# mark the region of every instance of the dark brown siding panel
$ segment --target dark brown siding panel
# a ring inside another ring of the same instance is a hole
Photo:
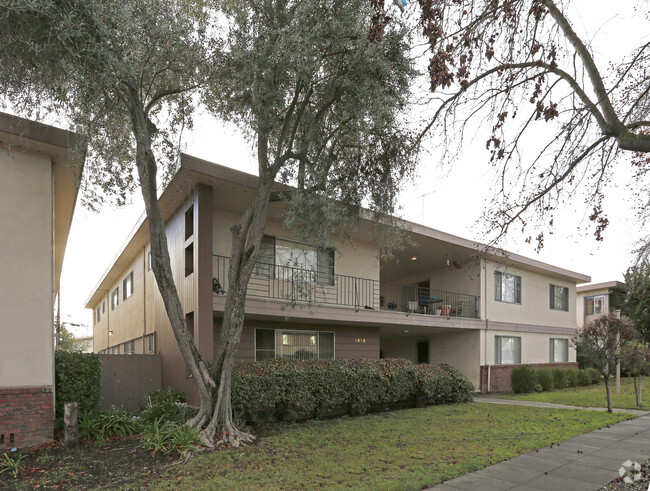
[[[101,379],[102,391],[101,407],[106,408],[112,406],[122,407],[128,411],[136,411],[140,409],[140,402],[145,395],[161,388],[161,355],[112,355],[100,354],[99,358],[102,363],[102,375]]]

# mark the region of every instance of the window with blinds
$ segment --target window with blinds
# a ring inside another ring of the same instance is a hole
[[[308,359],[334,359],[334,333],[330,332],[268,329],[255,329],[255,361],[274,358],[282,358],[303,360]]]
[[[549,299],[550,303],[550,309],[554,310],[569,311],[569,301],[568,297],[569,291],[568,287],[561,286],[550,284],[550,295]]]
[[[568,339],[551,338],[549,344],[549,360],[551,363],[558,362],[568,362]]]
[[[507,336],[495,336],[495,364],[521,364],[521,337]]]
[[[521,277],[515,275],[498,272],[494,272],[494,281],[495,301],[521,304]]]

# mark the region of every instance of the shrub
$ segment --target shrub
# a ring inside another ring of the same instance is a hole
[[[563,389],[568,387],[568,383],[567,376],[565,369],[559,368],[553,368],[553,382],[555,389]]]
[[[140,446],[154,455],[157,453],[164,453],[177,452],[181,457],[186,450],[200,446],[199,430],[191,428],[182,423],[178,423],[173,421],[165,421],[162,417],[155,420],[143,433],[140,440]]]
[[[577,385],[583,386],[587,386],[591,384],[592,380],[590,375],[587,370],[578,370],[577,375]]]
[[[514,393],[526,393],[533,392],[537,383],[535,370],[529,366],[525,365],[521,365],[513,368],[511,372],[511,386]]]
[[[537,382],[541,387],[541,391],[550,391],[554,389],[553,377],[553,373],[552,369],[548,368],[541,368],[536,371]]]
[[[121,408],[112,407],[100,412],[86,410],[80,414],[79,423],[80,438],[102,440],[114,437],[122,438],[136,434],[140,428],[137,418]]]
[[[328,417],[346,414],[356,415],[406,404],[413,405],[418,401],[429,404],[449,402],[464,402],[472,399],[473,385],[458,371],[449,366],[431,367],[427,365],[417,366],[407,360],[397,359],[370,360],[360,359],[330,360],[299,360],[276,359],[257,362],[238,363],[234,371],[232,384],[232,407],[237,420],[259,424],[271,421],[305,419],[317,417]]]
[[[585,370],[587,371],[591,378],[591,383],[594,384],[599,384],[600,382],[602,377],[598,370],[594,368],[589,368]]]
[[[156,420],[160,418],[165,421],[170,421],[178,423],[185,423],[189,418],[191,414],[191,410],[186,402],[186,398],[181,390],[175,390],[171,387],[167,387],[153,392],[146,396],[141,403],[142,410],[139,416],[140,422],[145,426],[151,426]]]
[[[101,362],[98,356],[93,353],[55,351],[55,391],[56,397],[55,406],[57,418],[63,418],[64,402],[78,402],[78,411],[93,410],[96,406],[101,395]]]
[[[563,369],[565,373],[565,375],[567,382],[567,386],[570,387],[574,387],[578,385],[577,381],[578,375],[578,371],[574,369],[566,368],[567,369]]]

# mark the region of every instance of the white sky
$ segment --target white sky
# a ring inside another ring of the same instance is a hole
[[[589,230],[584,207],[579,200],[556,215],[554,233],[546,237],[544,249],[537,255],[532,245],[525,244],[521,237],[511,236],[505,243],[505,249],[591,276],[593,282],[622,280],[622,274],[634,258],[631,253],[642,234],[630,208],[625,189],[632,181],[623,162],[616,185],[620,191],[611,192],[607,195],[605,208],[610,221],[603,243],[597,243]],[[479,219],[490,196],[490,186],[493,176],[483,138],[473,142],[468,141],[458,162],[450,169],[441,169],[434,154],[422,158],[416,181],[403,188],[401,200],[403,218],[470,239],[481,240]],[[131,204],[119,209],[105,209],[97,215],[78,204],[69,238],[61,280],[61,301],[62,321],[92,325],[92,312],[84,309],[85,301],[121,246],[143,209],[141,198],[136,193]],[[604,69],[610,61],[618,61],[650,34],[643,11],[648,9],[647,2],[640,13],[634,7],[645,3],[634,0],[609,1],[599,0],[570,0],[569,17],[576,31],[592,44],[597,64]],[[195,131],[186,137],[184,151],[191,155],[254,174],[257,167],[252,151],[235,129],[223,126],[204,113],[195,119]],[[92,333],[92,328],[72,330],[79,335]]]

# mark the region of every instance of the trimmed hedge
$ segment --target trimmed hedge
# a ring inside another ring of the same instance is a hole
[[[536,391],[547,391],[557,389],[595,384],[600,382],[600,375],[596,369],[577,370],[566,368],[533,368],[527,365],[520,365],[512,369],[511,374],[511,385],[513,393],[526,393]]]
[[[79,412],[94,410],[101,396],[101,372],[102,366],[99,357],[93,353],[70,352],[64,351],[55,351],[55,406],[57,418],[62,418],[64,403],[77,401]]]
[[[328,360],[296,360],[275,359],[256,362],[236,363],[232,381],[232,405],[235,418],[246,423],[260,424],[269,422],[341,416],[346,414],[357,415],[394,408],[430,404],[471,401],[474,388],[470,381],[454,368],[447,365],[434,366],[426,365],[416,365],[404,359],[367,360],[363,359]]]

